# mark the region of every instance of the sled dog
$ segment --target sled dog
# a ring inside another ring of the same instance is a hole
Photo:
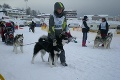
[[[94,41],[94,45],[93,48],[96,48],[94,47],[98,48],[100,44],[103,44],[105,49],[109,49],[108,48],[110,49],[111,39],[112,41],[113,33],[111,32],[109,32],[105,39],[102,39],[102,38],[99,31],[98,31]]]
[[[19,46],[21,51],[23,54],[23,38],[24,40],[23,34],[16,34],[15,38],[14,36],[13,49],[13,53],[14,51],[17,55],[18,51],[17,47],[18,48]]]
[[[44,62],[45,61],[43,57],[47,51],[49,53],[49,57],[48,60],[49,58],[49,63],[52,68],[53,64],[55,66],[57,66],[58,53],[59,55],[61,52],[62,51],[58,48],[57,44],[58,45],[59,42],[56,42],[54,45],[57,45],[54,47],[53,47],[53,43],[50,41],[49,42],[48,36],[44,35],[40,37],[38,41],[35,45],[34,48],[33,55],[31,63],[34,63],[35,56],[37,55],[40,50],[42,61]],[[60,36],[62,37],[58,40],[62,41],[62,45],[64,45],[64,44],[69,42],[68,37],[67,37],[63,35]]]
[[[109,49],[110,49],[110,45],[113,37],[113,33],[111,32],[109,32],[104,42],[104,48]]]

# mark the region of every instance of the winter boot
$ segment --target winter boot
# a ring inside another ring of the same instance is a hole
[[[87,47],[86,44],[86,42],[82,42],[82,47]]]

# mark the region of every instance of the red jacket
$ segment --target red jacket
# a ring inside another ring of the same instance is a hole
[[[6,27],[12,27],[12,23],[11,22],[7,22],[6,25]]]

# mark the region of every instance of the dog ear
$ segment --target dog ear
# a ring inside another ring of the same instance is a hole
[[[18,37],[18,34],[15,36]]]

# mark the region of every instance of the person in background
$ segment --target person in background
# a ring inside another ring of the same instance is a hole
[[[107,35],[109,28],[109,26],[106,20],[106,18],[102,18],[102,22],[100,23],[99,28],[101,35],[102,39],[106,39],[105,38]]]
[[[6,32],[9,27],[14,34],[14,27],[11,21],[7,22],[6,22],[5,26],[5,30]]]
[[[9,21],[12,23],[13,31],[14,33],[15,31],[15,23],[13,21]]]
[[[32,27],[34,28],[35,27],[35,23],[36,22],[32,21],[31,26]]]
[[[100,29],[101,36],[103,40],[105,39],[108,33],[109,27],[108,22],[107,24],[106,17],[105,19],[103,16],[102,21],[99,26],[99,31]],[[104,44],[101,45],[104,46]]]
[[[6,41],[5,40],[5,35],[4,37],[5,29],[5,22],[4,21],[0,21],[1,32],[2,42]]]
[[[88,17],[87,16],[83,16],[85,17],[81,20],[84,21],[82,23],[82,27],[81,25],[82,29],[83,36],[82,43],[82,47],[88,47],[86,46],[87,34],[89,30],[89,28],[86,21],[88,20]]]
[[[54,42],[58,40],[60,35],[62,32],[66,32],[67,28],[66,15],[65,17],[64,9],[65,9],[63,4],[60,2],[56,2],[54,5],[54,11],[53,15],[50,16],[49,22],[49,26],[48,37],[51,42],[53,42],[53,44],[55,43]],[[60,55],[60,59],[61,63],[63,66],[67,66],[65,54],[65,49],[64,51],[63,46],[61,46],[59,47],[61,51]],[[54,47],[54,45],[52,46]]]
[[[29,33],[31,29],[34,34],[36,23],[34,21],[32,21],[29,28]]]

